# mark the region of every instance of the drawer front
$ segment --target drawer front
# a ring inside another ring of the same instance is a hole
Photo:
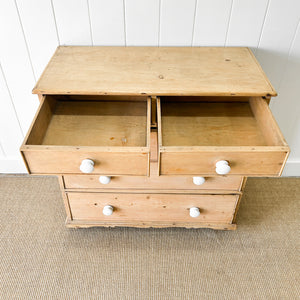
[[[157,100],[159,150],[160,158],[160,175],[193,175],[202,174],[203,176],[218,175],[263,176],[280,176],[289,152],[289,148],[265,100],[257,97],[246,97],[238,99],[225,97],[217,97],[211,102],[207,102],[206,98],[198,97],[192,102],[180,102],[180,97],[175,101],[170,97],[165,97]]]
[[[123,96],[110,98],[99,96],[91,99],[87,96],[51,95],[45,95],[22,146],[21,151],[30,173],[37,174],[78,174],[87,173],[113,175],[147,175],[149,167],[150,139],[150,127],[151,99],[146,97],[132,101],[130,97]],[[82,165],[82,161],[88,159],[93,161],[86,161]]]
[[[163,175],[195,175],[199,174],[208,175],[218,175],[216,172],[216,162],[223,160],[227,160],[231,168],[228,175],[255,176],[279,176],[287,156],[287,152],[204,152],[196,153],[198,152],[187,153],[173,152],[175,153],[167,152],[162,152],[160,159],[160,173]]]
[[[157,194],[128,194],[106,193],[75,193],[69,192],[68,196],[73,220],[98,221],[113,222],[132,221],[141,222],[155,222],[174,223],[178,224],[183,223],[231,223],[233,218],[235,206],[239,195],[199,195]],[[190,217],[190,208],[197,207],[201,213],[196,217]],[[103,208],[108,205],[114,208],[111,215],[103,215]]]
[[[24,151],[23,154],[28,165],[29,170],[31,174],[36,174],[40,173],[45,174],[62,174],[73,173],[78,174],[82,173],[80,170],[80,165],[84,159],[91,159],[94,163],[94,167],[93,174],[116,175],[147,175],[148,171],[149,153],[136,153],[124,152],[118,153],[84,152],[50,151],[44,150],[46,151]]]
[[[99,180],[100,176],[80,175],[65,175],[64,177],[65,189],[81,189],[85,188],[102,189],[136,189],[134,190],[142,189],[165,190],[187,190],[199,191],[210,190],[218,190],[239,191],[240,189],[243,177],[238,176],[218,177],[211,177],[205,178],[205,182],[199,186],[193,183],[193,176],[152,176],[148,177],[144,176],[113,176],[108,184],[101,184]]]

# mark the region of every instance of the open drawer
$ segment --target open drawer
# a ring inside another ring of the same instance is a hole
[[[84,96],[46,95],[41,103],[34,120],[22,146],[21,151],[28,168],[29,173],[36,174],[78,174],[87,173],[109,175],[147,175],[149,171],[149,162],[150,116],[151,102],[147,97],[101,96]]]
[[[264,176],[280,176],[289,152],[289,148],[280,131],[265,99],[258,97],[161,97],[157,102],[158,122],[158,130],[160,161],[160,175],[221,175]]]

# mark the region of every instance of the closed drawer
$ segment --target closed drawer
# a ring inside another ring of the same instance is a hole
[[[258,97],[241,97],[237,98],[231,97],[162,97],[158,102],[158,125],[160,164],[160,175],[222,175],[226,174],[248,176],[276,176],[280,175],[289,152],[289,149],[279,129],[265,100]]]
[[[240,191],[243,177],[238,176],[206,177],[204,183],[200,185],[193,184],[193,176],[152,176],[148,177],[144,176],[115,176],[111,177],[109,182],[108,181],[101,180],[100,176],[92,175],[65,175],[64,178],[65,189],[83,189],[87,188],[107,190],[110,189],[133,189],[137,190],[142,189],[165,190],[173,190],[174,193],[179,190],[207,191],[211,193],[211,190],[221,191],[225,190],[230,191]],[[104,182],[104,184],[100,182]]]
[[[46,96],[42,102],[35,118],[21,149],[24,158],[27,164],[30,173],[35,174],[39,173],[48,174],[65,174],[72,173],[76,174],[87,173],[111,175],[147,175],[149,170],[150,107],[150,100],[146,97],[140,97],[136,100],[128,100],[123,96],[110,98],[106,97],[99,97],[67,96]]]
[[[234,209],[239,195],[198,195],[156,194],[129,194],[107,193],[81,193],[69,192],[68,195],[72,218],[74,220],[117,222],[125,221],[132,222],[155,222],[170,223],[175,222],[176,224],[192,222],[195,223],[231,223],[234,215]],[[196,217],[190,217],[190,208],[199,208],[200,215]],[[111,215],[103,215],[103,209],[106,205],[113,208]]]

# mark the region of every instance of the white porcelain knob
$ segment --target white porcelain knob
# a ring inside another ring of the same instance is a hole
[[[191,207],[189,211],[190,216],[194,218],[199,217],[200,215],[200,211],[198,207]]]
[[[100,176],[99,178],[99,182],[102,184],[109,184],[111,180],[111,177],[109,176]]]
[[[103,215],[108,216],[112,215],[113,213],[113,207],[110,205],[106,205],[105,207],[104,205],[103,211]]]
[[[205,178],[203,177],[193,177],[193,183],[196,185],[201,185],[205,183]]]
[[[216,162],[216,169],[215,169],[217,174],[222,175],[228,174],[230,172],[231,168],[229,165],[229,162],[224,160],[223,160]]]
[[[81,163],[80,168],[81,172],[86,173],[92,173],[94,170],[94,162],[90,159],[84,159]]]

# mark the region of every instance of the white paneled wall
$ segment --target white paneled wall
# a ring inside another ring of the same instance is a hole
[[[89,9],[92,41],[93,41],[93,45],[103,46],[101,45],[109,45],[114,46],[125,45],[125,33],[124,10],[123,0],[88,0]]]
[[[60,44],[65,45],[92,45],[92,37],[90,17],[88,4],[88,0],[52,0],[55,17]]]
[[[21,25],[24,33],[24,38],[27,44],[29,55],[32,65],[35,78],[37,80],[43,71],[43,70],[56,48],[59,42],[58,35],[56,28],[54,15],[51,1],[49,0],[38,1],[34,0],[17,0],[16,3],[20,18]]]
[[[194,29],[194,22],[195,16],[196,0],[161,0],[160,7],[160,23],[159,46],[192,46],[192,42]]]
[[[125,6],[126,33],[126,46],[141,46],[145,45],[152,46],[159,46],[159,21],[160,19],[159,14],[160,8],[160,4],[159,0],[148,0],[140,1],[132,0],[128,0],[124,2]]]
[[[232,0],[197,0],[196,11],[194,25],[194,31],[193,46],[224,46],[225,44],[227,33],[232,7]]]
[[[248,46],[255,50],[258,45],[266,14],[269,1],[267,0],[253,0],[251,1],[245,0],[232,1],[232,6],[230,20],[228,26],[225,46]]]
[[[300,31],[299,27],[300,11],[300,0],[125,0],[12,0],[10,1],[0,1],[0,172],[5,173],[26,172],[18,150],[38,106],[37,96],[31,94],[31,90],[58,45],[115,45],[138,46],[144,45],[159,46],[247,46],[251,48],[279,94],[271,103],[271,108],[292,150],[283,175],[300,175]]]

